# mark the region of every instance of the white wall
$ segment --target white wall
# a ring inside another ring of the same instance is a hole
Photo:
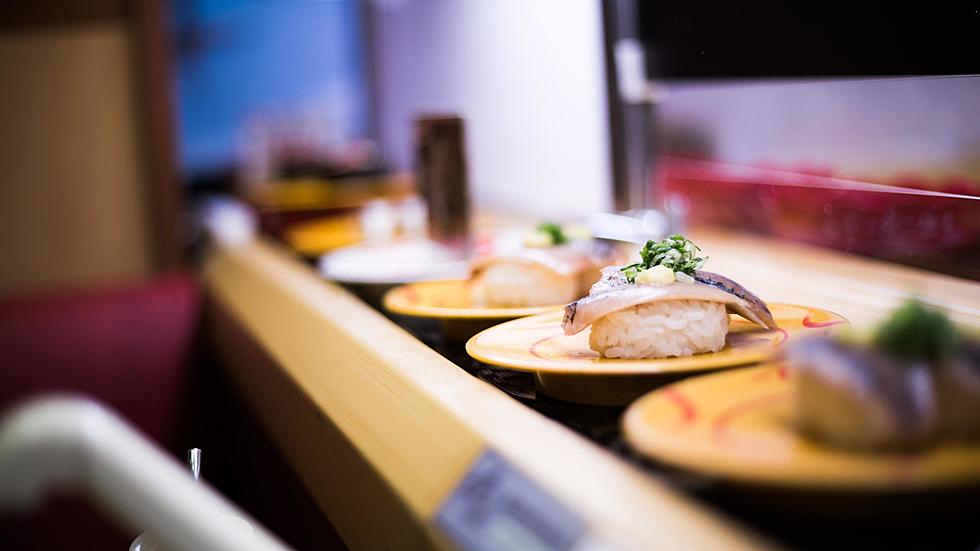
[[[609,165],[600,8],[598,0],[374,0],[371,32],[379,134],[394,167],[409,170],[413,165],[412,121],[420,113],[457,113],[466,118],[470,177],[476,209],[565,219],[611,206],[611,179]]]

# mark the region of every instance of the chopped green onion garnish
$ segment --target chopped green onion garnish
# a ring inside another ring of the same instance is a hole
[[[877,330],[873,338],[875,347],[898,358],[940,361],[948,358],[955,353],[958,345],[958,334],[952,323],[941,311],[927,307],[918,300],[911,299],[894,312]]]
[[[566,235],[560,225],[549,222],[544,222],[539,225],[536,231],[550,235],[552,245],[561,245],[569,243],[570,239]]]
[[[641,262],[628,265],[620,268],[630,283],[634,283],[637,275],[644,270],[660,265],[664,266],[674,271],[693,276],[695,271],[701,268],[708,258],[696,256],[701,250],[690,240],[679,234],[675,234],[661,241],[648,240],[640,252]]]

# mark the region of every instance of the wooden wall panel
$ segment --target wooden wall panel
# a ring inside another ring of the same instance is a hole
[[[0,156],[0,295],[124,281],[149,276],[154,262],[148,225],[143,147],[133,77],[133,33],[122,21],[75,27],[25,29],[4,33],[0,41]]]

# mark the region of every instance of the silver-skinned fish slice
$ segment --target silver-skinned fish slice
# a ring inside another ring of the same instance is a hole
[[[939,427],[940,411],[937,403],[933,373],[926,363],[896,360],[872,349],[845,343],[823,336],[792,343],[784,353],[790,369],[794,392],[795,422],[800,429],[814,437],[841,447],[875,449],[913,448],[928,443],[936,437]]]
[[[719,274],[701,270],[697,270],[694,275],[694,279],[700,283],[712,286],[734,295],[748,303],[748,309],[761,321],[751,320],[770,329],[777,327],[773,317],[765,303],[757,296],[735,281]],[[740,312],[729,308],[729,312],[745,316]]]
[[[592,287],[588,296],[566,305],[563,326],[565,334],[572,335],[581,331],[600,318],[614,312],[638,305],[657,301],[674,300],[697,300],[722,303],[726,305],[726,309],[768,329],[777,327],[764,303],[761,310],[755,305],[731,292],[723,290],[716,286],[703,283],[688,284],[679,282],[660,286],[629,283],[619,267],[612,266],[604,269],[602,278]],[[756,296],[744,291],[757,301],[762,303]]]

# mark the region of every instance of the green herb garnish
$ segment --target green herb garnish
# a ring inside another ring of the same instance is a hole
[[[942,312],[928,307],[919,301],[912,298],[895,311],[877,330],[873,338],[873,343],[875,347],[899,358],[941,361],[955,354],[958,344],[958,335],[954,326]]]
[[[571,241],[564,232],[562,227],[560,225],[550,222],[543,222],[537,227],[536,231],[542,233],[548,234],[551,240],[551,245],[563,245],[568,243]]]
[[[693,276],[695,271],[701,268],[708,258],[696,256],[701,250],[690,240],[679,234],[675,234],[661,241],[648,240],[640,252],[641,262],[628,265],[619,269],[626,274],[625,275],[629,283],[634,283],[637,275],[644,270],[660,265],[664,266],[676,272],[681,272]]]

